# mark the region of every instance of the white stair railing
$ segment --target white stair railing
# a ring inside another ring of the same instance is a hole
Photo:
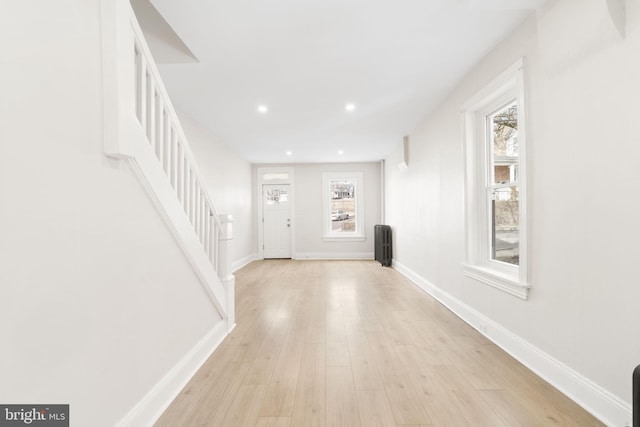
[[[103,63],[105,108],[105,153],[111,157],[128,159],[164,218],[168,222],[178,241],[210,295],[220,314],[227,319],[229,331],[234,326],[234,278],[230,269],[229,242],[232,237],[232,216],[217,214],[185,135],[130,4],[125,0],[107,0],[102,3],[103,23],[103,56],[115,58],[114,62]]]
[[[175,196],[180,202],[198,238],[214,269],[218,271],[218,236],[222,226],[211,200],[205,189],[194,159],[189,149],[177,118],[150,57],[143,45],[143,39],[136,33],[135,48],[135,89],[136,115],[145,133],[148,142],[174,191]]]

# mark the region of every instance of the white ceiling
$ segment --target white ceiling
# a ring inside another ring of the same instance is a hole
[[[253,163],[328,162],[376,161],[383,158],[432,111],[478,61],[544,0],[183,0],[150,0],[178,38],[176,56],[160,51],[162,37],[155,37],[151,47],[159,62],[174,62],[160,64],[159,69],[175,107],[204,125],[240,155]],[[269,107],[266,115],[256,111],[259,104]],[[346,103],[353,103],[357,108],[351,112],[345,110]],[[149,0],[133,0],[134,6]],[[154,26],[142,25],[146,32]]]

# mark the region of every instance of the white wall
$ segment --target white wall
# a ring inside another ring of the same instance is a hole
[[[3,5],[0,21],[0,184],[0,403],[69,403],[72,425],[112,426],[148,393],[220,320],[207,295],[172,236],[127,165],[109,160],[102,154],[102,106],[99,0],[66,0],[54,2],[24,1]]]
[[[631,372],[640,362],[640,309],[640,288],[635,277],[640,231],[636,220],[640,205],[640,102],[640,3],[627,0],[627,36],[621,37],[608,14],[606,1],[551,0],[481,62],[431,116],[411,134],[410,163],[407,171],[399,171],[400,148],[386,159],[386,218],[394,230],[394,254],[398,267],[429,286],[444,299],[481,319],[491,336],[492,326],[529,348],[542,351],[531,365],[549,356],[549,365],[558,362],[559,375],[549,377],[605,421],[621,426],[626,420],[631,400]],[[529,300],[524,301],[461,275],[465,252],[464,191],[464,168],[461,108],[463,103],[521,56],[526,56],[526,87],[528,103],[530,283],[532,287]],[[574,372],[579,386],[572,390],[567,379]]]
[[[194,155],[197,160],[198,166],[202,173],[216,209],[221,214],[230,214],[234,216],[233,231],[233,239],[231,243],[231,259],[235,269],[256,258],[257,239],[256,226],[252,212],[253,206],[253,191],[252,168],[249,162],[241,158],[214,136],[202,125],[185,115],[181,113],[180,121]]]
[[[361,163],[303,164],[280,165],[294,168],[295,184],[295,251],[294,258],[301,259],[330,259],[373,258],[374,252],[374,225],[380,223],[381,213],[381,194],[380,163],[376,162]],[[364,226],[365,240],[354,242],[323,241],[323,172],[362,172],[364,181]],[[276,165],[254,165],[254,176],[258,167],[267,167]],[[261,203],[258,197],[255,203]]]

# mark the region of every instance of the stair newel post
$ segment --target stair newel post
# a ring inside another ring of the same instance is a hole
[[[219,214],[221,225],[219,241],[218,275],[225,288],[227,297],[227,319],[226,317],[228,330],[231,331],[235,325],[235,277],[232,273],[231,260],[231,241],[233,237],[232,231],[233,231],[232,225],[234,220],[231,214]]]

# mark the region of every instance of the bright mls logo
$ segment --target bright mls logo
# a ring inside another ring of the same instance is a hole
[[[69,405],[17,405],[0,405],[0,427],[30,426],[49,427],[69,427]]]

